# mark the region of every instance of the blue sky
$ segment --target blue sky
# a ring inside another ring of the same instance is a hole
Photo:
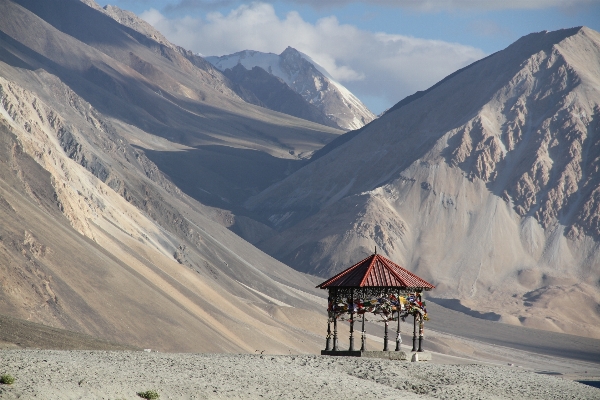
[[[267,0],[250,3],[231,0],[95,0],[101,5],[111,4],[135,13],[148,21],[174,43],[204,55],[221,55],[247,49],[279,53],[289,45],[306,53],[330,72],[333,77],[352,91],[375,113],[380,113],[414,91],[425,89],[454,71],[484,56],[505,48],[520,37],[532,32],[565,28],[584,25],[600,32],[600,0],[378,0],[366,1],[344,0]]]

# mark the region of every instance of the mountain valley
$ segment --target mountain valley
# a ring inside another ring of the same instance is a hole
[[[163,351],[296,354],[317,352],[324,344],[326,298],[314,285],[377,250],[437,286],[430,296],[437,311],[465,317],[465,326],[493,331],[488,320],[508,324],[525,336],[529,328],[548,331],[544,337],[571,338],[568,334],[600,339],[600,33],[584,27],[530,34],[501,51],[459,70],[426,91],[407,97],[378,118],[302,53],[290,47],[279,55],[247,51],[225,56],[204,58],[174,44],[136,15],[113,6],[100,7],[92,0],[6,0],[0,7],[0,314],[87,335],[109,342]],[[450,352],[452,340],[434,339],[436,349]],[[435,329],[441,332],[455,317],[441,315]]]

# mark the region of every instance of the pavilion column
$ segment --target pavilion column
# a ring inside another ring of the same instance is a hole
[[[349,346],[349,351],[355,351],[354,346],[354,335],[353,337],[354,329],[354,308],[353,289],[351,292],[351,305],[350,303],[351,310],[350,317],[351,315],[350,322],[350,327]]]
[[[417,313],[416,313],[414,314],[413,315],[414,319],[413,334],[413,344],[411,352],[412,351],[417,351]]]
[[[422,347],[423,338],[424,334],[424,316],[423,314],[419,314],[419,333],[418,348],[418,352],[422,352],[424,351]],[[422,297],[422,292],[418,292],[418,300],[421,304],[423,302]]]
[[[400,336],[400,312],[402,308],[402,304],[400,302],[400,295],[398,295],[398,327],[396,330],[396,351],[400,351],[400,343],[402,343],[402,336]]]
[[[418,348],[418,352],[423,352],[422,344],[424,333],[424,319],[423,315],[420,315],[419,320],[419,335]]]
[[[389,351],[388,346],[388,322],[386,319],[385,323],[384,338],[384,346],[383,351]]]
[[[328,318],[327,334],[326,339],[326,346],[325,351],[331,351],[331,322]]]
[[[332,304],[331,294],[328,298],[328,322],[327,327],[326,346],[325,351],[331,351],[331,320],[330,315],[334,314],[333,313]]]
[[[365,351],[366,349],[366,341],[365,322],[365,318],[366,314],[363,314],[362,320],[361,341],[361,347],[360,351]]]
[[[339,351],[338,343],[337,326],[337,319],[338,318],[334,317],[334,324],[333,343],[333,351]]]

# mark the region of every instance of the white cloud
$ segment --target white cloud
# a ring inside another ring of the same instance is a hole
[[[596,0],[374,0],[379,4],[397,7],[408,7],[426,11],[450,10],[455,9],[463,10],[468,9],[499,10],[506,9],[541,9],[557,7],[574,7],[589,4]],[[316,0],[293,0],[303,2],[312,3]],[[348,3],[355,2],[355,0],[338,0]]]
[[[223,55],[247,49],[277,53],[282,52],[287,46],[291,46],[311,57],[328,71],[332,77],[342,83],[360,98],[380,99],[372,103],[392,105],[406,96],[430,86],[454,71],[485,56],[482,51],[473,47],[455,43],[365,31],[349,24],[342,24],[334,17],[322,18],[314,24],[304,21],[297,12],[291,12],[279,19],[270,3],[253,3],[249,5],[242,5],[228,14],[210,13],[204,20],[187,17],[180,19],[169,19],[153,8],[140,15],[174,43],[205,55]]]
[[[426,12],[436,12],[442,10],[492,10],[515,9],[541,9],[557,7],[567,9],[593,4],[596,0],[325,0],[264,0],[268,3],[285,2],[306,5],[320,9],[324,9],[351,4],[361,3],[371,5],[378,5],[396,8],[406,8]],[[237,0],[179,0],[174,3],[170,3],[167,7],[168,11],[179,10],[202,9],[207,10],[231,6]]]

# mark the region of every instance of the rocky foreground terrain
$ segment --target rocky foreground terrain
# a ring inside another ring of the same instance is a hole
[[[327,398],[371,399],[468,399],[600,399],[600,390],[580,383],[507,366],[425,364],[374,359],[343,358],[315,356],[289,356],[202,354],[170,354],[135,352],[46,351],[1,351],[2,371],[10,372],[16,379],[13,385],[0,385],[0,396],[4,399],[69,399],[136,399],[138,392],[154,390],[164,399],[204,399],[223,398],[264,399],[304,399]]]

